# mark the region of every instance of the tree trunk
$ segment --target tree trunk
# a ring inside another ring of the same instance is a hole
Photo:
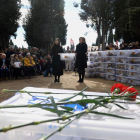
[[[108,41],[108,39],[107,32],[109,31],[106,31],[106,45]]]
[[[106,50],[106,44],[105,39],[106,41],[106,37],[105,34],[106,36],[105,25],[105,19],[103,17],[102,22],[102,49],[105,50]]]
[[[101,33],[100,34],[101,21],[101,17],[99,20],[99,24],[97,28],[98,40],[98,50],[102,49],[100,47],[100,41],[101,43],[100,39]]]

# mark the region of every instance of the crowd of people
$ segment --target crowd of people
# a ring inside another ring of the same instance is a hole
[[[29,51],[28,49],[24,49],[18,48],[19,49],[14,49],[11,47],[8,48],[0,51],[0,80],[7,80],[11,78],[13,78],[17,79],[20,77],[24,77],[28,76],[28,78],[32,78],[30,77],[39,74],[43,74],[44,76],[48,76],[49,73],[51,77],[52,75],[52,58],[50,53],[49,52],[47,53],[43,50],[38,50],[38,48],[34,47]]]
[[[140,44],[138,40],[137,42],[133,42],[129,44],[127,43],[122,42],[118,48],[118,46],[111,43],[111,44],[106,47],[106,50],[127,50],[136,49],[140,49]]]
[[[110,43],[110,44],[106,46],[106,50],[127,50],[136,49],[140,49],[140,42],[138,41],[134,42],[133,42],[129,44],[127,43],[122,42],[120,45],[116,45],[112,43]],[[89,51],[88,49],[89,52],[100,51],[96,46],[96,48],[92,47]]]

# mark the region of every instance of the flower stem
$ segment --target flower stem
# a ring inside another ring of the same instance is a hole
[[[44,123],[51,122],[55,121],[64,120],[64,117],[63,116],[58,118],[53,119],[40,121],[36,122],[26,123],[27,124],[17,125],[13,126],[11,125],[7,127],[5,127],[1,129],[0,128],[0,132],[7,132],[7,131],[19,128],[32,125],[38,125]],[[68,116],[65,117],[65,119],[67,119],[80,115],[85,113],[85,111],[78,113]]]
[[[77,119],[77,116],[76,118],[70,121],[61,127],[60,127],[55,131],[52,133],[48,135],[43,137],[40,139],[38,140],[46,140],[58,132],[62,131],[63,129]]]

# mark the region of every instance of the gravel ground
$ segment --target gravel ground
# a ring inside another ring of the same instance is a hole
[[[88,86],[91,87],[87,90],[89,91],[98,92],[110,92],[110,89],[112,85],[116,83],[116,81],[109,81],[104,79],[94,78],[86,78],[83,84],[81,84],[77,83],[78,79],[78,77],[77,75],[76,77],[74,72],[65,72],[65,73],[61,78],[61,82],[59,83],[54,83],[54,78],[52,77],[50,77],[36,76],[30,79],[22,79],[16,80],[0,81],[0,102],[1,102],[9,98],[15,94],[13,93],[3,93],[1,92],[3,88],[4,89],[19,90],[24,88],[25,87],[34,87],[45,88],[60,89],[77,90],[81,90]],[[138,91],[140,94],[140,86],[136,86],[138,87],[135,87]],[[131,85],[125,84],[126,86],[130,86]]]

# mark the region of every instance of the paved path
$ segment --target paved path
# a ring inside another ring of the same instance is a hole
[[[95,78],[89,79],[91,78],[86,78],[84,83],[82,84],[77,83],[78,79],[78,77],[77,75],[76,77],[74,72],[65,72],[65,73],[61,78],[61,83],[54,83],[54,78],[52,77],[48,77],[38,76],[34,77],[31,79],[26,79],[14,80],[4,81],[0,81],[0,102],[5,100],[9,98],[15,94],[13,93],[2,93],[1,91],[2,89],[6,89],[19,90],[24,88],[25,87],[36,87],[45,88],[62,89],[77,90],[81,90],[88,86],[91,87],[87,90],[89,91],[98,92],[110,92],[110,89],[112,85],[116,83],[115,81],[110,81],[103,79]],[[140,94],[140,86],[137,86],[136,88],[139,92]],[[125,84],[126,86],[130,86],[131,85]]]

